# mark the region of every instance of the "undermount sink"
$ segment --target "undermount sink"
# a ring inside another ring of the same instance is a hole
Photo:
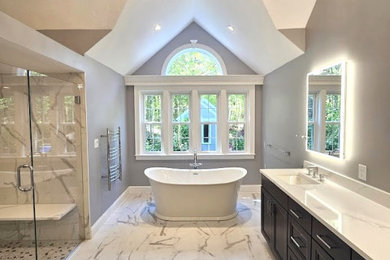
[[[295,174],[293,175],[281,175],[277,177],[288,184],[293,185],[306,185],[315,184],[319,184],[321,183],[309,177],[302,174]]]

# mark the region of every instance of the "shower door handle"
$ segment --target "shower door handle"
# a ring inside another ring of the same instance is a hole
[[[23,192],[27,192],[32,190],[34,185],[33,172],[33,167],[29,165],[26,164],[18,166],[17,171],[17,186],[19,190]],[[28,188],[28,186],[22,186],[21,183],[21,169],[23,169],[24,168],[28,168],[30,172],[30,178],[31,184]]]

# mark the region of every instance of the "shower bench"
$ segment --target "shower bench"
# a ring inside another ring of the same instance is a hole
[[[75,208],[77,204],[35,204],[36,212],[36,221],[55,220],[60,220]],[[12,205],[0,205],[0,221],[33,221],[33,213],[32,204],[14,204]]]

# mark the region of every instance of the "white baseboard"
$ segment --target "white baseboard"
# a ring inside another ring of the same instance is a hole
[[[119,206],[124,199],[126,193],[130,187],[128,187],[114,202],[99,218],[92,226],[91,229],[91,237],[92,237],[96,234],[103,224],[107,221],[110,216]]]

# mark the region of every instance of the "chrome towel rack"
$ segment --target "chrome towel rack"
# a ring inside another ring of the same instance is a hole
[[[290,151],[286,151],[282,149],[271,144],[266,144],[267,147],[272,148],[278,151],[287,155],[288,157],[289,155],[290,157],[291,153]]]
[[[121,148],[120,127],[117,128],[112,130],[107,128],[106,130],[106,134],[100,136],[107,138],[107,167],[108,171],[106,176],[101,176],[108,179],[108,190],[111,190],[111,183],[117,180],[122,180],[122,169],[121,152]]]

